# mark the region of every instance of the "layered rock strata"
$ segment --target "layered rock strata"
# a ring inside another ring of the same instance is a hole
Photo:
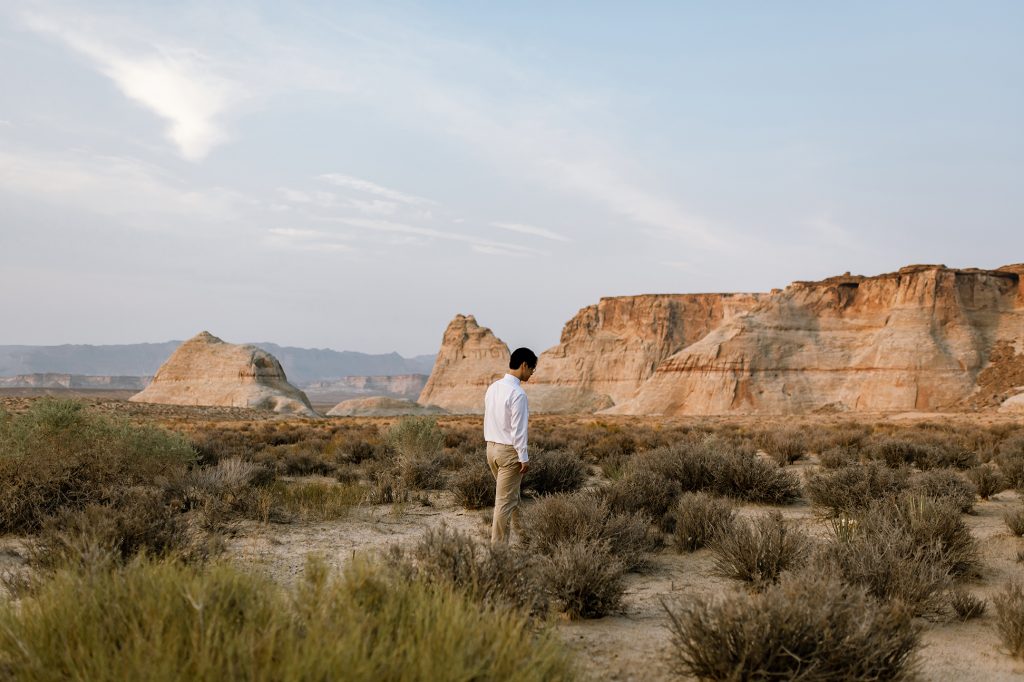
[[[269,353],[254,346],[229,344],[205,331],[181,344],[159,369],[149,386],[129,400],[137,402],[182,405],[242,407],[271,410],[282,413],[306,416],[317,416],[304,393],[289,383],[279,362]]]
[[[484,393],[491,382],[499,378],[507,371],[510,352],[506,344],[496,337],[490,329],[479,325],[474,317],[459,314],[450,322],[443,335],[441,348],[436,358],[432,372],[417,402],[425,406],[437,406],[454,413],[482,413]]]

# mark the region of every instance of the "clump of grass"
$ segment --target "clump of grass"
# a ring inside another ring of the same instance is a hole
[[[586,479],[586,465],[575,453],[565,450],[553,450],[536,453],[530,460],[530,467],[523,480],[523,487],[538,494],[549,494],[573,492],[581,488]]]
[[[703,547],[721,533],[728,533],[732,531],[735,520],[735,509],[727,499],[715,497],[706,493],[684,493],[678,500],[671,512],[673,529],[672,537],[674,545],[682,551],[694,551]]]
[[[925,472],[920,475],[914,485],[914,489],[919,493],[929,497],[946,499],[955,506],[963,513],[969,513],[973,508],[977,495],[977,489],[975,485],[952,469],[934,469]]]
[[[966,474],[976,487],[979,497],[984,500],[988,500],[991,496],[1003,491],[1007,488],[1007,484],[1006,480],[998,469],[993,466],[986,464],[974,468],[967,471]]]
[[[525,508],[521,515],[521,536],[525,548],[540,555],[551,555],[558,546],[577,543],[592,544],[606,543],[607,549],[620,560],[627,571],[643,568],[648,563],[648,552],[654,547],[655,541],[650,531],[650,519],[643,514],[613,512],[606,501],[596,494],[588,492],[548,496]]]
[[[719,680],[768,680],[772,679],[813,680],[900,680],[913,678],[921,628],[913,623],[911,611],[898,602],[878,604],[861,588],[842,584],[833,578],[803,573],[790,577],[760,593],[737,593],[718,601],[702,596],[673,609],[667,606],[672,634],[672,659],[677,675]]]
[[[155,485],[157,478],[179,476],[197,455],[185,438],[151,426],[139,426],[87,411],[81,402],[45,399],[34,403],[27,412],[0,421],[0,532],[29,533],[39,530],[47,518],[66,510],[79,510],[91,505],[110,504],[118,491],[142,485]]]
[[[961,590],[954,590],[950,596],[950,603],[957,616],[961,621],[965,621],[979,617],[984,614],[987,606],[986,600],[979,598],[968,592]]]
[[[733,449],[722,454],[715,467],[713,492],[718,494],[752,502],[771,504],[786,504],[800,497],[800,484],[795,476],[772,463],[759,458],[749,450]]]
[[[286,591],[256,573],[241,571],[225,564],[201,570],[179,563],[137,560],[118,570],[60,571],[17,604],[0,603],[0,669],[13,679],[163,680],[200,679],[333,679],[343,670],[346,680],[416,679],[569,680],[573,673],[561,643],[551,630],[538,628],[523,615],[507,608],[480,606],[455,589],[400,579],[392,572],[363,560],[354,561],[342,575],[331,574],[322,564],[310,564],[305,577],[294,590]]]
[[[651,519],[662,520],[682,490],[679,483],[667,478],[659,472],[631,469],[620,478],[614,481],[605,491],[607,501],[613,511],[627,513],[646,513]]]
[[[857,452],[852,448],[847,446],[837,445],[825,449],[821,451],[818,458],[820,463],[824,468],[833,469],[844,467],[857,464],[859,457]]]
[[[439,429],[436,418],[426,417],[404,417],[389,429],[386,435],[386,443],[395,456],[395,464],[403,483],[409,488],[420,489],[440,489],[443,485],[443,465],[444,433]]]
[[[1010,582],[1002,592],[993,598],[993,603],[996,613],[996,625],[1002,641],[1012,656],[1019,658],[1024,658],[1024,590],[1018,582]]]
[[[1014,510],[1005,512],[1003,516],[1005,522],[1009,530],[1016,536],[1024,536],[1024,508],[1019,508]]]
[[[895,495],[907,487],[909,472],[903,468],[895,469],[874,462],[863,465],[853,465],[815,472],[808,474],[805,479],[804,492],[813,505],[829,510],[830,515],[837,515],[865,508],[876,500]]]
[[[715,572],[722,576],[745,581],[759,587],[776,582],[784,571],[800,567],[806,561],[810,547],[810,540],[806,534],[786,523],[778,512],[773,512],[749,521],[737,520],[731,532],[716,534],[708,544],[715,560]]]
[[[765,433],[761,438],[761,446],[765,453],[781,466],[792,464],[806,454],[808,450],[808,444],[806,436],[802,431],[795,429],[788,429],[780,431],[773,431]]]
[[[548,591],[570,618],[598,618],[619,611],[624,590],[623,575],[626,567],[610,550],[608,541],[576,540],[557,544],[549,555],[544,557],[541,567],[542,578]]]
[[[464,466],[454,472],[449,478],[447,487],[453,494],[457,503],[467,509],[480,509],[486,507],[493,506],[495,501],[496,483],[483,454],[479,452],[479,457],[470,457]]]
[[[366,488],[357,483],[339,483],[331,481],[309,481],[290,483],[276,482],[273,487],[274,505],[284,513],[304,521],[329,521],[346,517],[367,496]]]

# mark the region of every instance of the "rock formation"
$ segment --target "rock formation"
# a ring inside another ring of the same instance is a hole
[[[735,317],[662,363],[633,399],[610,410],[620,414],[798,413],[816,410],[863,411],[946,410],[964,408],[973,398],[980,407],[998,404],[999,396],[979,396],[979,377],[987,370],[998,375],[992,361],[1016,364],[1019,354],[1005,350],[1005,343],[1019,344],[1024,337],[1024,298],[1020,285],[1020,270],[1010,267],[994,271],[949,269],[944,266],[919,265],[875,277],[841,276],[818,282],[796,282],[753,308],[749,313]],[[993,352],[1004,346],[1002,355]]]
[[[506,344],[496,337],[488,328],[480,326],[472,315],[466,316],[459,314],[450,323],[444,333],[441,348],[438,354],[430,377],[417,402],[425,406],[437,406],[456,413],[482,413],[484,393],[491,382],[500,377],[507,371],[510,352]]]
[[[406,415],[434,415],[447,413],[444,409],[434,406],[424,406],[412,401],[381,396],[353,399],[341,402],[328,412],[326,416],[369,416],[386,417]]]
[[[348,376],[308,383],[301,386],[308,398],[315,403],[333,403],[364,397],[382,396],[406,400],[416,400],[425,386],[429,375],[421,374],[406,374],[404,375],[372,376]]]
[[[184,405],[226,406],[268,409],[283,413],[307,416],[317,416],[304,393],[289,384],[280,363],[269,353],[254,346],[229,344],[205,331],[181,344],[161,367],[148,387],[130,399],[137,402]]]
[[[564,328],[559,345],[542,353],[538,371],[526,388],[534,412],[587,412],[607,409],[609,413],[647,415],[989,409],[1024,410],[1024,265],[1006,266],[997,270],[952,269],[939,265],[919,265],[872,277],[844,275],[817,282],[799,282],[767,294],[656,295],[608,298],[581,310]],[[479,412],[485,386],[502,372],[509,349],[473,318],[459,315],[448,328],[435,369],[420,400],[458,412]]]

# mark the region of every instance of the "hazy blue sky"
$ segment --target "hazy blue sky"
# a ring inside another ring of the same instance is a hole
[[[472,313],[510,344],[547,348],[576,310],[605,296],[658,292],[757,291],[845,272],[876,275],[913,262],[985,267],[1024,261],[1024,10],[1022,2],[761,2],[113,3],[3,3],[0,26],[0,344],[133,343],[187,337],[205,328],[229,340],[409,354],[434,352],[453,314]]]

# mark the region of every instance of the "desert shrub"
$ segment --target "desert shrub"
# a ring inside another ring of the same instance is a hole
[[[996,461],[1007,482],[1009,487],[1024,488],[1024,434],[1010,436],[999,443],[997,452]]]
[[[278,482],[272,487],[273,505],[285,514],[304,521],[328,521],[346,517],[367,495],[367,489],[358,484],[347,484],[330,481],[307,481],[291,483]]]
[[[717,534],[707,543],[715,559],[714,565],[717,575],[745,581],[758,586],[776,582],[783,571],[800,567],[806,559],[810,548],[810,540],[806,534],[786,523],[777,511],[760,516],[752,521],[737,520],[731,532]]]
[[[551,555],[557,546],[582,542],[590,544],[604,542],[611,553],[618,558],[628,571],[644,567],[648,561],[647,554],[654,547],[655,541],[650,532],[650,519],[641,513],[614,513],[599,495],[588,492],[546,496],[522,511],[520,518],[522,543],[526,549],[541,555]]]
[[[885,436],[870,440],[867,445],[867,452],[871,458],[881,460],[894,467],[912,464],[923,470],[948,467],[966,469],[977,465],[977,456],[951,437],[934,436],[929,439]]]
[[[1010,582],[1003,591],[993,598],[993,603],[996,613],[996,627],[1002,641],[1011,655],[1020,658],[1024,658],[1024,590],[1018,582]]]
[[[624,475],[641,472],[657,474],[666,479],[678,483],[682,491],[694,491],[710,489],[714,485],[717,454],[715,450],[719,447],[725,448],[729,446],[723,442],[709,438],[700,440],[688,438],[672,445],[656,448],[638,453],[630,459],[625,469]]]
[[[771,504],[785,504],[798,498],[800,494],[800,484],[795,476],[772,463],[759,458],[749,450],[737,449],[723,454],[717,463],[712,490],[718,494],[752,502]]]
[[[908,495],[899,498],[879,501],[855,517],[842,517],[833,523],[834,540],[819,558],[851,584],[862,585],[875,597],[883,600],[900,599],[917,614],[940,613],[946,604],[945,592],[956,578],[975,572],[980,562],[977,545],[963,521],[957,508],[947,501]]]
[[[465,534],[442,526],[428,530],[420,540],[407,551],[397,547],[392,548],[390,559],[407,575],[433,582],[447,582],[464,591],[476,600],[490,604],[508,604],[533,614],[542,614],[547,610],[549,599],[539,571],[539,558],[519,548],[501,544],[494,545],[478,543]]]
[[[622,464],[637,451],[638,445],[633,436],[622,432],[614,432],[603,435],[585,448],[584,453],[592,460],[607,468],[621,468]]]
[[[397,504],[407,502],[409,498],[409,490],[398,476],[392,471],[385,469],[370,471],[370,481],[365,496],[365,501],[372,505]]]
[[[701,596],[674,609],[668,607],[673,646],[671,652],[675,670],[679,675],[716,680],[906,680],[914,676],[915,655],[920,642],[920,628],[912,620],[912,612],[899,603],[878,604],[861,588],[843,584],[827,576],[811,575],[803,572],[786,579],[760,593],[735,593],[720,601]]]
[[[416,489],[437,489],[442,487],[444,482],[442,473],[444,440],[444,436],[437,424],[436,419],[429,417],[403,417],[387,431],[386,439],[388,446],[395,456],[395,463],[404,484],[408,487]]]
[[[968,592],[961,590],[954,590],[950,595],[950,603],[957,616],[961,621],[965,621],[979,617],[984,614],[987,606],[986,600],[977,597]]]
[[[1003,516],[1005,522],[1009,530],[1016,536],[1024,536],[1024,508],[1019,508],[1014,510],[1005,512]]]
[[[526,474],[522,483],[523,487],[538,494],[548,494],[572,492],[581,488],[586,479],[586,465],[576,454],[565,450],[557,450],[537,453],[530,459],[530,467]]]
[[[808,450],[807,438],[801,430],[793,429],[766,432],[760,439],[760,444],[765,453],[781,466],[791,464],[805,455]]]
[[[819,461],[822,466],[829,469],[834,469],[848,466],[856,464],[859,458],[858,452],[848,446],[832,446],[821,451],[819,455]]]
[[[621,560],[612,553],[606,540],[577,540],[557,544],[549,555],[543,556],[540,572],[545,588],[570,618],[599,618],[619,610],[624,590],[623,576],[625,568]]]
[[[869,506],[873,501],[895,495],[906,488],[909,474],[905,468],[895,469],[872,462],[864,465],[853,465],[810,473],[805,477],[804,492],[813,505],[826,509],[833,515],[846,513]]]
[[[855,453],[860,449],[863,443],[870,436],[870,428],[861,425],[846,423],[812,431],[808,436],[808,446],[811,451],[821,454],[827,450],[836,448]]]
[[[659,521],[663,519],[681,491],[679,483],[669,479],[657,472],[632,469],[605,489],[606,498],[611,509],[616,512],[627,513],[645,513],[650,517]]]
[[[914,483],[914,489],[920,494],[930,497],[947,499],[963,513],[967,513],[972,510],[977,496],[977,490],[973,483],[966,479],[955,471],[950,469],[933,469],[922,473]]]
[[[201,571],[179,563],[138,560],[114,571],[61,571],[18,604],[0,603],[0,668],[8,678],[23,680],[86,679],[99,682],[131,679],[162,680],[201,679],[334,679],[343,671],[345,680],[568,680],[573,675],[561,642],[551,630],[538,628],[524,616],[507,608],[481,607],[456,590],[415,580],[403,580],[379,566],[357,559],[339,576],[314,563],[307,568],[306,576],[294,589],[286,590],[256,573],[218,564]]]
[[[463,453],[470,453],[476,451],[479,447],[481,439],[481,434],[479,429],[474,427],[450,425],[442,429],[443,435],[443,446]]]
[[[981,499],[986,500],[992,496],[1006,489],[1006,481],[1000,471],[991,465],[985,464],[966,471],[968,477],[974,484]]]
[[[671,511],[673,531],[672,537],[676,547],[684,551],[693,551],[703,547],[718,534],[731,531],[734,523],[735,511],[733,506],[729,501],[703,493],[683,493]]]
[[[279,446],[279,453],[277,457],[277,470],[282,474],[289,476],[330,475],[334,473],[336,465],[328,460],[325,455],[301,444],[296,445]]]
[[[195,458],[195,452],[184,438],[154,427],[138,426],[85,410],[83,404],[75,401],[45,399],[35,402],[25,413],[0,421],[0,532],[33,532],[39,529],[47,518],[64,510],[77,510],[93,504],[103,505],[111,502],[117,491],[141,485],[152,485],[158,477],[177,475]]]
[[[495,480],[482,454],[477,457],[471,457],[464,466],[453,473],[448,480],[448,488],[453,494],[457,503],[467,509],[478,509],[494,505],[496,488]]]

